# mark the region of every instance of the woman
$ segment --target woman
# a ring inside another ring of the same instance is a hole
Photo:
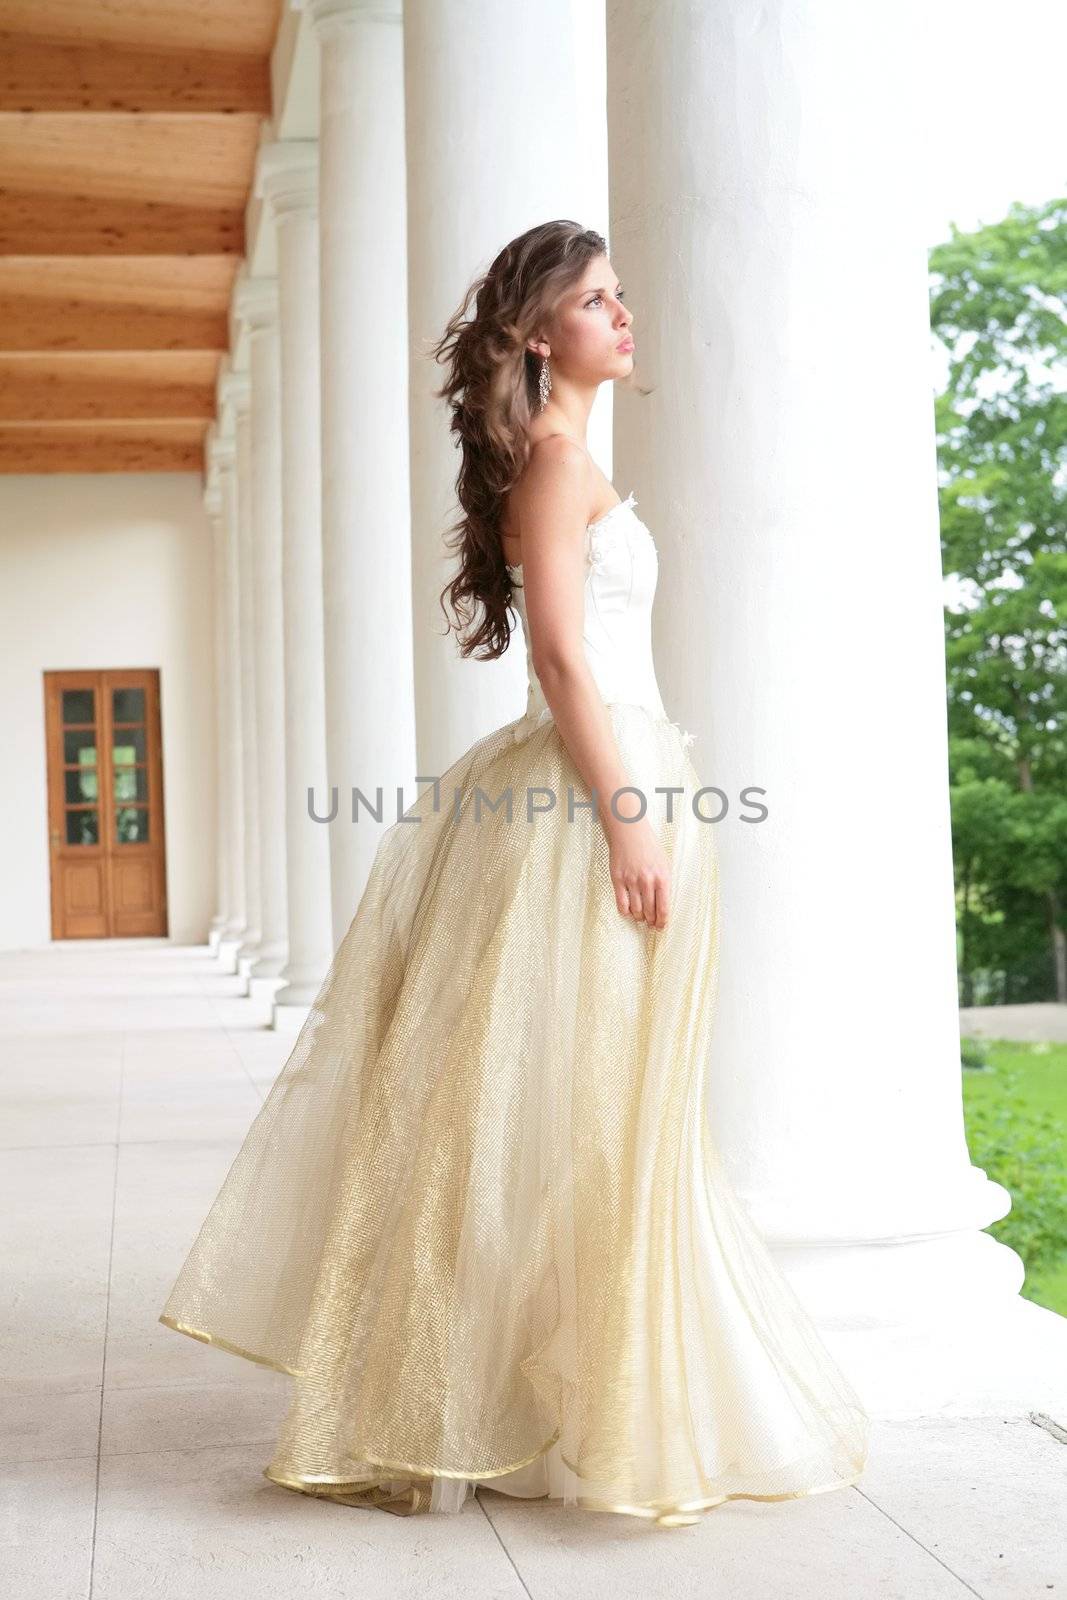
[[[710,1139],[704,1096],[719,948],[718,877],[712,828],[702,814],[687,735],[665,715],[649,643],[658,554],[632,495],[620,500],[585,450],[586,421],[599,384],[632,372],[632,319],[599,234],[556,220],[516,238],[472,286],[436,349],[460,447],[458,571],[448,590],[465,655],[500,656],[518,612],[528,645],[527,712],[479,740],[383,834],[363,896],[302,1031],[213,1204],[159,1319],[171,1327],[294,1376],[291,1405],[265,1476],[293,1490],[401,1512],[459,1510],[474,1486],[684,1525],[728,1498],[783,1499],[853,1483],[866,1463],[868,1417],[732,1192]]]

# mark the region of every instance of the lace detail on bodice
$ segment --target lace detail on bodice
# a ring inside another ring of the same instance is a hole
[[[587,559],[590,569],[596,571],[604,570],[607,565],[613,539],[612,518],[625,508],[633,508],[636,504],[635,496],[632,491],[627,499],[619,502],[608,510],[600,519],[588,525],[586,532]],[[643,523],[635,516],[634,520],[646,534],[654,549],[654,542]]]
[[[635,512],[636,498],[633,491],[587,527],[585,598],[583,641],[587,659],[605,703],[639,705],[657,720],[669,723],[657,683],[651,643],[651,617],[658,576],[658,554],[653,536]],[[529,631],[519,563],[508,567],[513,579],[513,607],[522,619],[527,651],[528,700],[526,712],[516,725],[515,740],[525,738],[532,729],[553,717],[533,667],[529,644]],[[674,724],[685,746],[695,737]]]

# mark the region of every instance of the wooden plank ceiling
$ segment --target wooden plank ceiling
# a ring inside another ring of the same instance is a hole
[[[269,59],[282,0],[0,0],[0,472],[201,471],[205,430],[214,410],[214,383],[227,339],[227,304],[244,246],[243,221],[262,119],[270,113]]]

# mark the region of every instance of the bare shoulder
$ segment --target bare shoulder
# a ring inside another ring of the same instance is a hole
[[[515,522],[525,530],[529,525],[543,520],[558,521],[579,520],[583,526],[588,519],[595,488],[591,458],[581,444],[563,433],[548,435],[532,444],[527,462],[509,497]]]
[[[524,477],[532,472],[543,474],[555,471],[569,472],[576,476],[588,474],[591,463],[589,454],[579,442],[566,434],[557,432],[546,435],[532,442]]]

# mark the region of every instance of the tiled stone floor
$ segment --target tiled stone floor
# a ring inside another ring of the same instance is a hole
[[[480,1491],[459,1517],[404,1518],[312,1500],[270,1484],[262,1475],[290,1380],[176,1334],[156,1321],[165,1294],[259,1104],[293,1042],[265,1027],[270,1002],[242,997],[242,981],[222,973],[207,948],[124,940],[0,954],[0,1217],[3,1271],[0,1424],[4,1433],[0,1499],[0,1593],[16,1600],[442,1600],[654,1600],[800,1600],[931,1600],[1067,1595],[1067,1435],[1023,1417],[877,1423],[862,1485],[791,1503],[727,1502],[698,1525],[667,1530],[620,1516],[574,1511]]]

